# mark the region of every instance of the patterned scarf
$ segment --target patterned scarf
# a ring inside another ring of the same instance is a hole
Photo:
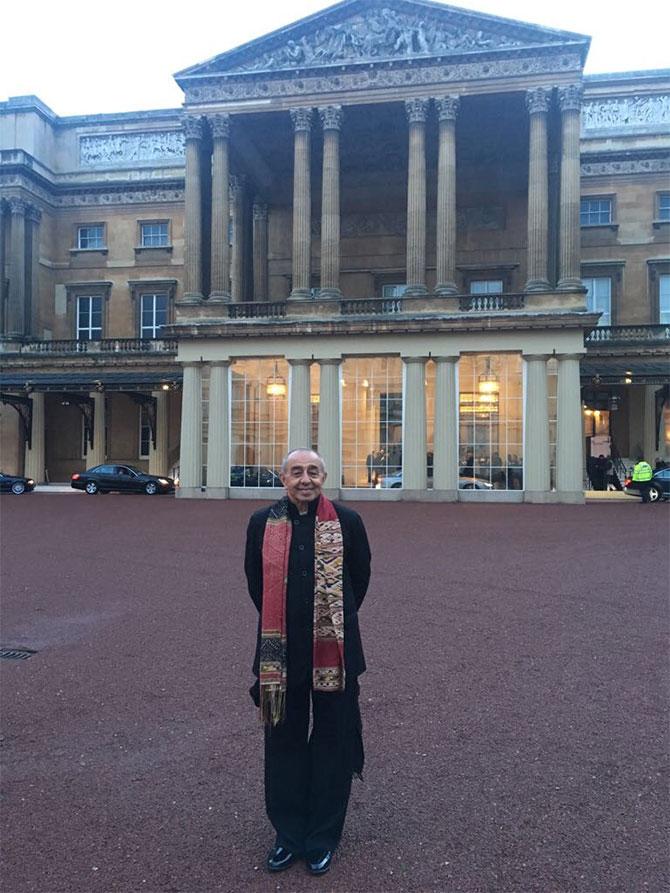
[[[288,509],[288,500],[285,496],[271,508],[265,529],[262,550],[263,586],[261,626],[260,671],[260,708],[262,721],[271,725],[281,722],[285,714],[287,666],[286,604],[289,558],[292,530]],[[343,582],[343,544],[341,526],[332,502],[321,494],[316,510],[315,537],[313,651],[313,690],[325,692],[342,692],[345,686]]]

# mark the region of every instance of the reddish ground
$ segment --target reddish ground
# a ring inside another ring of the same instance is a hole
[[[261,732],[248,692],[256,614],[245,593],[241,562],[246,518],[255,504],[166,498],[34,494],[2,497],[2,644],[39,650],[29,661],[2,661],[3,828],[3,887],[16,893],[175,891],[484,891],[605,893],[667,890],[668,622],[668,507],[631,503],[580,507],[361,504],[374,552],[373,582],[360,616],[370,671],[361,680],[367,759],[364,783],[355,782],[345,835],[329,876],[312,880],[300,864],[273,878],[262,867],[273,838],[263,810]]]

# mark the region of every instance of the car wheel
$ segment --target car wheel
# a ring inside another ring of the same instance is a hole
[[[653,503],[661,501],[662,497],[662,492],[660,488],[655,485],[651,485],[648,491],[649,501]]]
[[[25,490],[25,484],[20,481],[16,481],[12,483],[11,490],[13,494],[17,495],[21,495]]]
[[[152,496],[150,495],[155,495],[158,491],[158,485],[154,482],[151,481],[146,483],[145,490],[146,494]]]
[[[90,495],[95,495],[99,489],[97,483],[93,481],[86,482],[85,491]]]

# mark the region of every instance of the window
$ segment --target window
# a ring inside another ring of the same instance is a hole
[[[469,294],[502,294],[504,289],[502,280],[497,279],[493,280],[471,280],[469,283]]]
[[[665,222],[670,222],[670,192],[660,192],[657,197],[657,220]]]
[[[167,221],[157,222],[140,222],[140,246],[144,248],[156,248],[167,247],[169,244],[169,225]]]
[[[587,291],[587,309],[591,312],[599,312],[602,314],[597,325],[611,326],[611,314],[612,280],[608,275],[607,277],[595,277],[583,278],[582,282]]]
[[[161,337],[160,333],[163,326],[167,325],[168,303],[168,295],[164,293],[141,294],[140,327],[140,337],[143,339],[155,339]]]
[[[402,297],[407,287],[407,284],[388,284],[382,286],[382,298],[389,298]]]
[[[580,206],[580,224],[582,227],[587,226],[592,226],[607,225],[613,223],[613,203],[612,198],[582,198]]]
[[[104,228],[104,224],[95,224],[91,225],[86,225],[78,226],[77,231],[77,248],[82,250],[99,249],[105,248]]]
[[[89,341],[90,340],[100,340],[102,336],[102,296],[81,296],[77,298],[77,313],[76,334],[77,340]]]
[[[659,323],[665,325],[670,324],[670,274],[661,274],[658,278]]]
[[[150,454],[151,434],[148,411],[146,406],[142,405],[140,408],[139,419],[139,459],[148,459]]]

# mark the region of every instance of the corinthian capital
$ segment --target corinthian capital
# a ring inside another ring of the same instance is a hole
[[[213,138],[219,138],[228,139],[230,135],[230,114],[221,113],[209,116],[208,118]]]
[[[42,216],[42,211],[37,207],[33,205],[27,205],[26,212],[26,219],[35,224],[39,224],[41,220]]]
[[[418,98],[414,98],[405,101],[406,111],[409,123],[425,123],[427,115],[428,103],[428,99]]]
[[[9,197],[9,207],[11,215],[16,215],[25,216],[28,206],[26,202],[22,199],[18,197]]]
[[[567,111],[580,111],[582,101],[583,89],[581,85],[577,84],[573,84],[566,87],[559,88],[558,93],[559,106],[562,112]]]
[[[290,112],[291,118],[293,122],[295,132],[302,131],[311,131],[312,115],[312,109],[303,107],[301,108],[291,109]]]
[[[325,130],[340,130],[343,118],[343,111],[341,106],[328,106],[319,108],[319,113],[324,131]]]
[[[449,95],[444,97],[440,97],[436,99],[437,108],[439,121],[455,121],[458,115],[460,102],[459,96],[455,95]]]
[[[551,94],[549,89],[542,87],[536,87],[526,91],[526,105],[530,114],[539,113],[548,113]]]
[[[201,117],[191,116],[186,116],[183,120],[183,126],[186,140],[202,140],[204,133],[203,122]]]

